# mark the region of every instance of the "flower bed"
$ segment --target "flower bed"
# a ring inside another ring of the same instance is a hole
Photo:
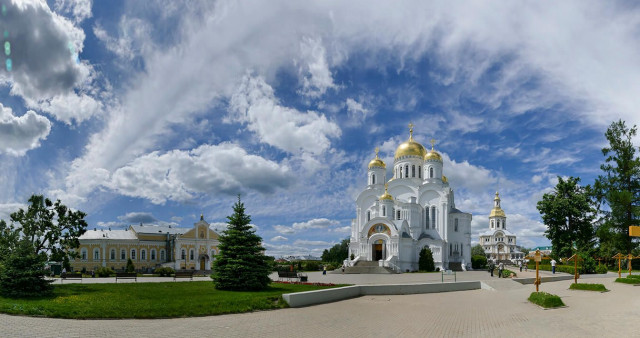
[[[304,285],[321,286],[337,286],[336,284],[330,283],[309,282],[302,282],[284,281],[275,281],[271,283],[290,284]]]

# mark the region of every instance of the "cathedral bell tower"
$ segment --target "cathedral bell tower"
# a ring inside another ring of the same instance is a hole
[[[379,148],[375,148],[375,153],[376,155],[374,159],[369,162],[368,169],[368,184],[369,188],[371,188],[382,185],[386,182],[386,164],[380,159],[378,154],[379,152]]]

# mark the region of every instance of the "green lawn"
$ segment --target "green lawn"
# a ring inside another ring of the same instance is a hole
[[[632,284],[640,284],[640,279],[634,278],[626,278],[622,277],[624,278],[616,278],[615,282],[621,283]]]
[[[563,306],[565,305],[559,296],[551,294],[544,292],[532,292],[528,300],[533,303],[546,308],[551,308]]]
[[[53,297],[33,299],[13,299],[0,297],[0,313],[66,318],[158,318],[199,316],[246,312],[287,307],[286,303],[281,299],[281,294],[329,288],[325,286],[320,286],[272,283],[268,290],[257,292],[216,291],[211,281],[197,282],[135,283],[111,284],[78,284],[56,285]]]
[[[606,287],[602,284],[598,284],[580,283],[572,283],[569,289],[576,290],[599,291],[601,292],[606,291],[607,291]]]

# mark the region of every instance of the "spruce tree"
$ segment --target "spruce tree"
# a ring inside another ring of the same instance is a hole
[[[212,276],[216,289],[227,290],[261,290],[266,288],[271,281],[269,277],[270,271],[268,262],[261,244],[262,238],[257,235],[250,225],[251,219],[249,215],[245,214],[245,208],[238,195],[238,200],[233,207],[234,213],[228,217],[228,227],[219,238],[219,252],[214,263],[214,272]]]
[[[45,279],[47,272],[45,269],[45,265],[47,258],[45,254],[35,254],[32,242],[28,239],[22,239],[17,244],[12,252],[3,260],[4,266],[0,273],[0,294],[7,297],[17,298],[28,297],[47,296],[51,294],[53,290],[52,281]]]
[[[431,272],[435,270],[435,263],[433,258],[432,251],[427,246],[420,251],[419,256],[419,271],[424,271]]]

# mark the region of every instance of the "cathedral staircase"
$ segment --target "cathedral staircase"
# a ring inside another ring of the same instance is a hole
[[[459,262],[449,262],[449,269],[453,271],[463,271],[462,264]]]
[[[366,261],[360,260],[356,262],[355,266],[351,267],[346,267],[344,273],[347,274],[392,274],[397,273],[390,268],[384,267],[380,267],[378,261]],[[340,268],[333,273],[342,273]]]

